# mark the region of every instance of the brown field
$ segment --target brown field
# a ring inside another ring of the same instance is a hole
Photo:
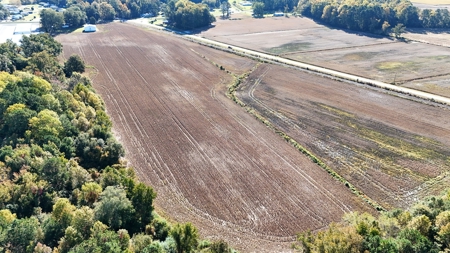
[[[309,150],[360,190],[386,208],[407,207],[419,199],[432,194],[438,194],[450,184],[448,170],[450,163],[450,134],[450,109],[420,103],[387,94],[378,90],[323,78],[298,70],[284,67],[264,64],[251,73],[245,84],[241,86],[238,95],[247,106],[256,110],[280,131],[284,132]]]
[[[450,79],[450,38],[448,32],[443,30],[437,31],[411,30],[404,36],[415,41],[406,43],[383,37],[331,28],[316,23],[308,18],[281,17],[277,18],[230,20],[218,20],[214,28],[200,32],[201,36],[226,43],[254,50],[280,55],[295,60],[373,79],[417,89],[444,96],[450,97],[450,89],[443,82],[435,81],[436,77],[441,77],[445,80]]]
[[[318,52],[307,52],[287,55],[288,58],[356,75],[388,83],[400,84],[419,79],[421,80],[431,77],[439,76],[445,73],[450,73],[448,69],[450,66],[450,48],[446,48],[439,46],[413,42],[409,43],[400,42],[394,43],[353,48],[334,49]],[[410,52],[405,51],[406,46]],[[415,53],[411,57],[411,52]]]
[[[202,235],[210,239],[224,238],[233,246],[244,252],[290,252],[289,245],[297,231],[322,229],[333,221],[338,221],[344,212],[355,211],[368,211],[374,213],[373,209],[322,169],[224,95],[228,85],[234,82],[232,75],[220,70],[218,65],[237,74],[248,72],[257,65],[253,61],[198,45],[160,32],[143,30],[126,24],[113,23],[99,26],[100,32],[88,34],[69,34],[56,37],[63,43],[65,58],[76,52],[98,73],[93,77],[94,86],[105,100],[108,112],[112,118],[117,135],[126,148],[127,158],[135,169],[139,178],[152,185],[158,193],[156,204],[157,210],[166,217],[181,222],[191,221],[199,227]],[[440,174],[440,170],[430,169],[430,178]],[[348,86],[348,90],[353,90],[354,86]]]

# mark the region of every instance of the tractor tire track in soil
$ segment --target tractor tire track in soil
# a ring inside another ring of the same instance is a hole
[[[321,229],[333,221],[338,221],[345,211],[374,211],[371,207],[351,193],[346,187],[332,178],[323,170],[248,114],[226,96],[226,85],[233,81],[232,77],[194,52],[199,52],[218,64],[223,64],[230,69],[255,65],[252,61],[169,36],[160,32],[151,32],[124,24],[112,23],[99,26],[100,32],[93,34],[77,34],[61,35],[57,39],[63,43],[65,56],[75,53],[81,54],[88,65],[94,66],[98,72],[93,81],[94,87],[104,99],[109,113],[114,123],[114,131],[127,150],[127,157],[140,179],[153,186],[158,194],[155,204],[158,211],[168,218],[181,222],[191,221],[200,228],[201,235],[210,239],[225,238],[231,245],[244,252],[287,252],[296,232]]]

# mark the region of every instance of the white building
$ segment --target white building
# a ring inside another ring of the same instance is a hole
[[[83,31],[84,32],[96,32],[97,30],[96,26],[95,25],[87,24],[89,25],[85,25]]]

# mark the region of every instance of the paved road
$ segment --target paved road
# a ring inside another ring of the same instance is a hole
[[[243,48],[204,38],[194,35],[190,35],[185,33],[172,30],[160,26],[149,24],[147,21],[134,20],[129,22],[143,25],[157,29],[166,31],[181,35],[184,37],[202,44],[211,45],[221,48],[235,51],[252,57],[256,57],[297,67],[339,78],[384,89],[428,100],[443,104],[450,105],[450,98],[445,97],[425,92],[403,87],[401,87],[375,80],[370,79],[333,70],[296,61],[277,56],[272,55]]]

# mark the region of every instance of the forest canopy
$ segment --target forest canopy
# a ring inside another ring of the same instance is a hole
[[[352,213],[346,214],[340,223],[331,224],[327,230],[316,233],[307,232],[299,234],[297,240],[293,247],[302,252],[365,252],[418,253],[449,252],[450,248],[450,190],[441,196],[435,197],[429,197],[413,206],[410,210],[395,209],[388,212],[382,213],[378,218],[366,213]]]
[[[298,4],[298,10],[302,15],[314,18],[330,25],[347,29],[377,33],[386,33],[390,27],[395,27],[398,23],[410,28],[418,27],[431,28],[450,28],[450,12],[446,9],[441,9],[431,10],[427,9],[421,10],[413,5],[409,0],[345,0],[341,1],[321,0],[300,0]]]

